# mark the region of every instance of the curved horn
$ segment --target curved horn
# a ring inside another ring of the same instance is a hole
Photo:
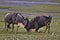
[[[20,13],[19,13],[22,17],[24,20],[24,16]]]

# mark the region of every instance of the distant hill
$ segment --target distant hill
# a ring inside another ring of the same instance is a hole
[[[48,2],[46,1],[51,2],[60,2],[60,0],[0,0],[1,1],[30,1],[41,2],[41,1],[44,2]]]
[[[60,0],[50,0],[48,1],[55,2],[59,2],[60,4]]]

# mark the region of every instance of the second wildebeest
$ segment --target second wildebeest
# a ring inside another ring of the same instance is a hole
[[[12,24],[12,33],[14,29],[14,24],[17,24],[17,30],[15,31],[18,31],[18,27],[19,27],[18,23],[22,23],[24,25],[25,20],[23,16],[22,17],[21,13],[17,13],[19,12],[15,13],[7,13],[4,18],[5,22],[5,27],[8,32],[9,27],[10,29],[10,24]]]
[[[50,25],[52,18],[52,16],[37,16],[30,21],[27,19],[27,23],[25,27],[28,32],[31,30],[29,29],[36,29],[35,32],[38,32],[39,28],[44,27],[42,26],[46,26],[45,33],[48,28],[48,34],[50,31]]]

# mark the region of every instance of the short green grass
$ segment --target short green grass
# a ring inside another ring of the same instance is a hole
[[[54,12],[52,13],[56,12],[54,13],[60,13],[60,5],[34,5],[30,6],[0,6],[0,8],[11,9],[9,10],[16,11],[20,11],[26,13],[36,13],[45,12],[43,13],[48,12]]]
[[[16,32],[16,25],[13,33],[12,31],[11,33],[11,29],[10,28],[8,32],[5,32],[4,22],[0,22],[0,40],[60,40],[60,21],[59,23],[60,18],[53,18],[51,25],[50,31],[49,35],[46,31],[46,33],[43,33],[44,29],[45,31],[45,27],[44,27],[41,29],[38,30],[43,32],[40,32],[40,33],[32,31],[28,32],[24,29],[26,28],[20,27],[19,28],[19,29],[17,33]]]

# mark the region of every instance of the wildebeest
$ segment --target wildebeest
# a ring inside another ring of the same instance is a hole
[[[17,24],[17,30],[15,31],[18,31],[18,27],[19,27],[18,23],[23,23],[21,24],[26,25],[24,24],[25,20],[24,17],[20,14],[22,13],[7,13],[4,18],[5,22],[5,27],[8,32],[8,28],[10,28],[10,24],[12,24],[12,33],[14,29],[14,24]]]
[[[25,28],[29,33],[30,29],[35,29],[35,32],[38,32],[39,28],[44,27],[42,26],[46,26],[45,33],[48,28],[48,34],[50,31],[50,25],[52,18],[52,16],[38,16],[34,17],[30,22],[27,18],[27,23],[25,27]]]

